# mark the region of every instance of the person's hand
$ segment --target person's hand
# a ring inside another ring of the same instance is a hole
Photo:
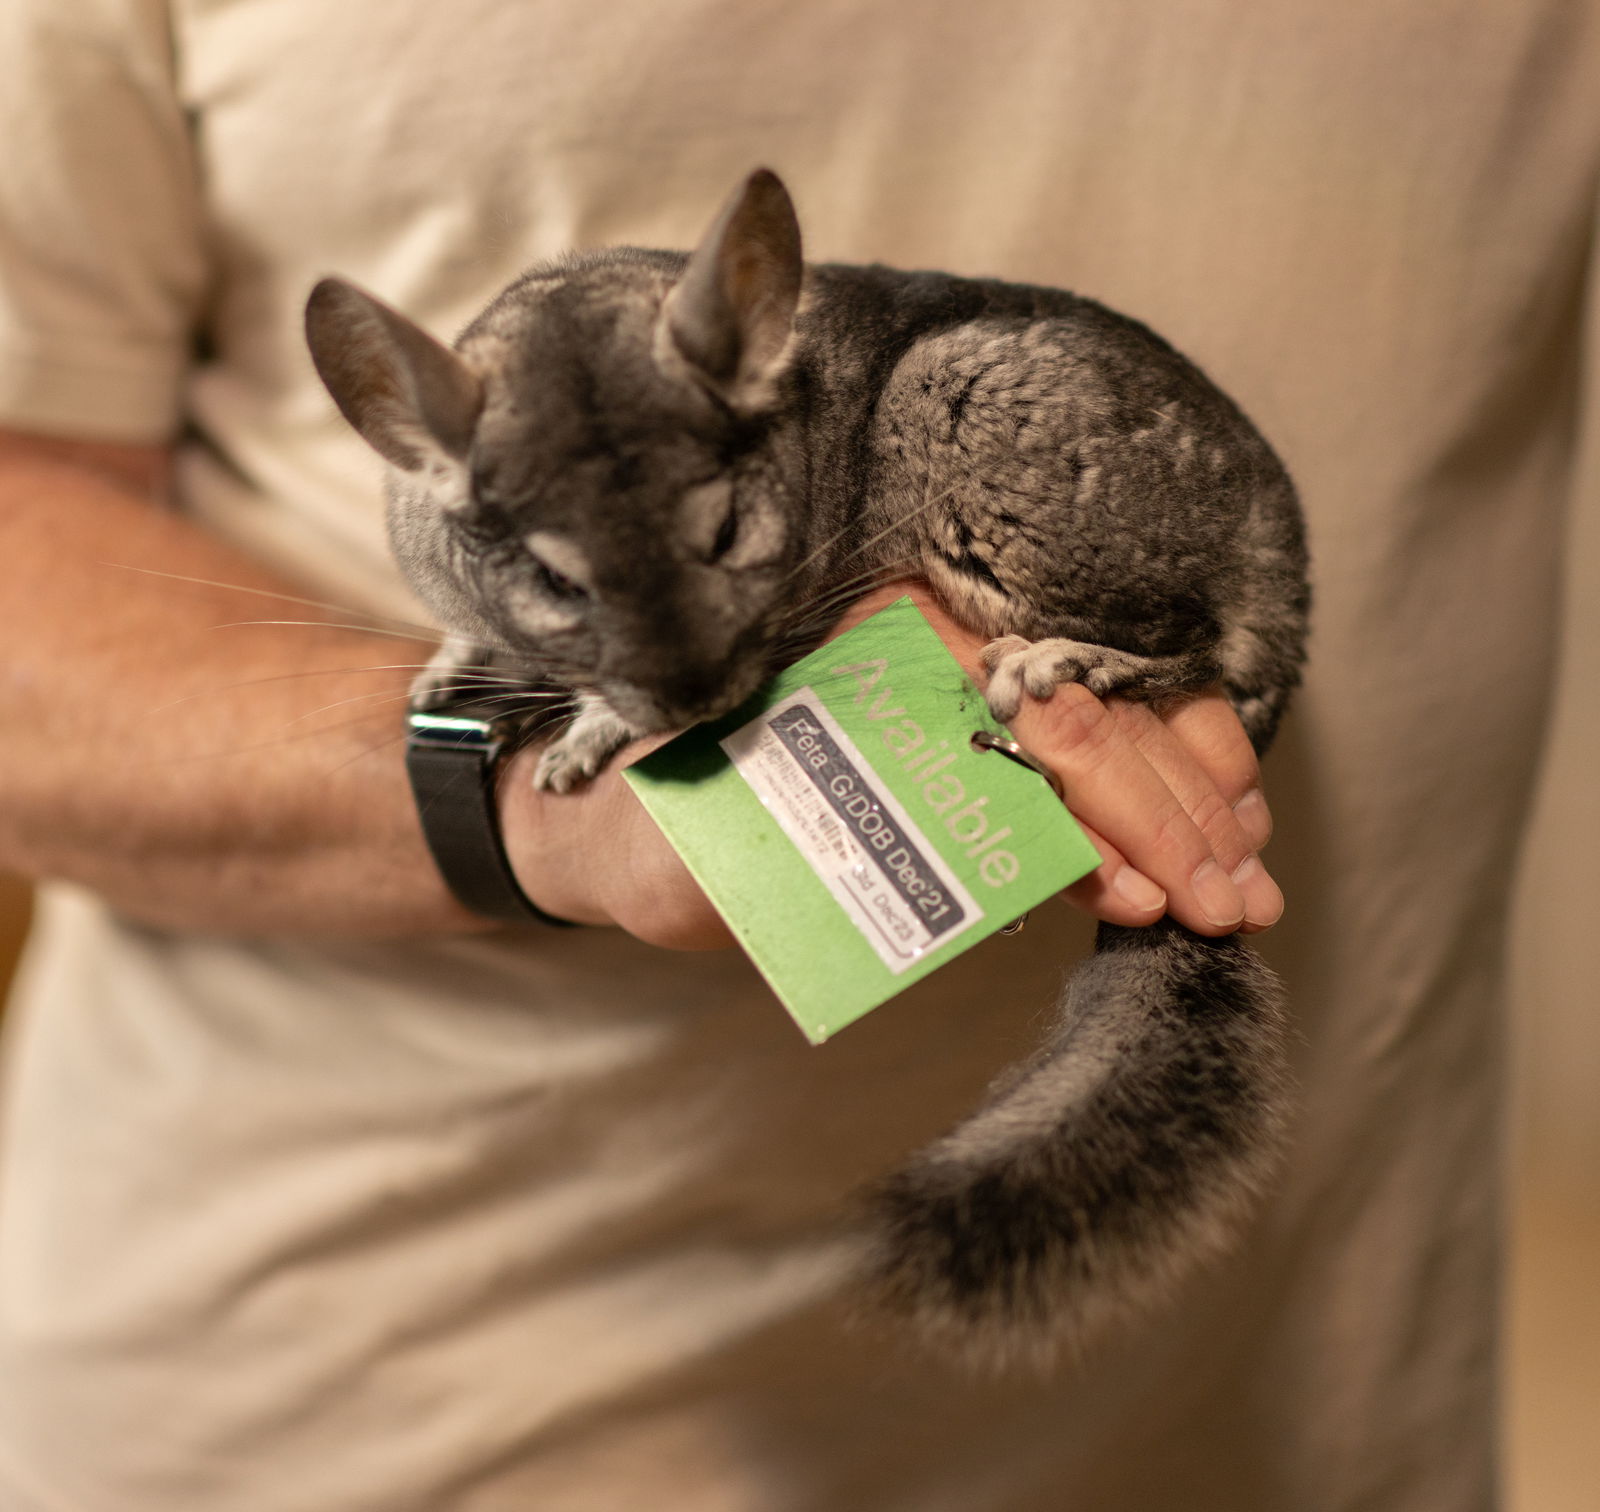
[[[1159,716],[1146,705],[1115,698],[1102,701],[1079,684],[1062,685],[1046,704],[1027,699],[1012,726],[1016,740],[1057,774],[1072,812],[1102,855],[1103,865],[1067,890],[1069,901],[1099,919],[1132,926],[1150,924],[1167,913],[1198,933],[1258,932],[1277,922],[1284,898],[1256,855],[1271,834],[1271,818],[1261,791],[1258,764],[1242,726],[1225,698],[1215,691],[1196,697]],[[838,628],[840,633],[908,593],[979,686],[985,681],[979,657],[986,640],[953,622],[921,584],[899,583],[875,590],[850,609]]]
[[[1013,725],[1019,742],[1058,774],[1072,810],[1104,858],[1102,867],[1067,890],[1068,899],[1098,919],[1134,926],[1152,923],[1167,912],[1197,932],[1214,935],[1268,928],[1282,912],[1282,896],[1256,856],[1272,828],[1254,755],[1237,719],[1221,694],[1204,694],[1159,717],[1146,706],[1114,698],[1102,702],[1080,686],[1068,684],[1045,703],[1027,702]],[[567,796],[535,792],[530,781],[535,752],[521,753],[511,765],[502,804],[508,851],[524,887],[542,908],[580,923],[618,925],[650,943],[679,949],[708,949],[732,944],[731,934],[622,778],[621,769],[671,737],[660,736],[628,746],[590,784]],[[852,607],[832,633],[838,634],[909,593],[962,665],[982,684],[979,655],[986,641],[953,622],[921,584],[897,583],[875,590]]]
[[[625,746],[592,780],[565,795],[536,790],[531,782],[539,748],[518,752],[503,775],[500,802],[503,833],[509,857],[520,884],[537,905],[555,916],[585,925],[617,925],[647,943],[672,949],[707,950],[733,945],[732,934],[622,776],[624,768],[674,737],[665,733]]]

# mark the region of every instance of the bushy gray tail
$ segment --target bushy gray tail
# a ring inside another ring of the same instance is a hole
[[[1071,978],[1057,1019],[1037,1055],[996,1082],[980,1110],[919,1155],[873,1196],[878,1229],[873,1264],[890,1305],[931,1337],[979,1358],[1048,1357],[1078,1347],[1105,1323],[1156,1301],[1187,1269],[1226,1248],[1274,1166],[1287,1113],[1286,1025],[1276,978],[1239,937],[1205,939],[1168,920],[1143,930],[1101,925],[1095,954]]]

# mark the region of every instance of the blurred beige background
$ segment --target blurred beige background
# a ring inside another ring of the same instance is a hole
[[[1568,542],[1565,652],[1549,754],[1520,870],[1513,941],[1512,1044],[1516,1114],[1513,1158],[1518,1202],[1514,1235],[1509,1415],[1514,1512],[1592,1512],[1600,1500],[1600,1207],[1600,926],[1593,915],[1600,903],[1600,696],[1600,426],[1595,427],[1577,475],[1585,481]],[[1591,312],[1590,351],[1600,351],[1599,306]]]
[[[1592,1512],[1600,1503],[1600,1437],[1594,1432],[1600,1391],[1600,1098],[1600,924],[1592,916],[1600,900],[1600,784],[1594,780],[1600,745],[1600,507],[1588,507],[1575,524],[1569,551],[1568,636],[1551,748],[1521,869],[1513,945],[1514,996],[1511,1019],[1516,1115],[1513,1161],[1516,1194],[1507,1407],[1511,1512]],[[26,926],[27,892],[21,884],[0,876],[0,984],[6,979]],[[1586,473],[1600,484],[1600,437]]]

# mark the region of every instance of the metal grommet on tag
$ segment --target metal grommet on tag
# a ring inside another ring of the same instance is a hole
[[[987,731],[978,731],[972,735],[970,743],[973,749],[980,751],[995,751],[1024,766],[1045,780],[1064,802],[1064,791],[1061,783],[1052,770],[1030,753],[1013,738],[997,735]]]
[[[980,752],[996,751],[1032,771],[1048,783],[1058,798],[1064,800],[1064,791],[1061,783],[1052,770],[1012,738],[987,731],[978,731],[973,734],[970,741],[972,748]],[[996,932],[1001,936],[1011,937],[1020,933],[1026,925],[1029,915],[1025,913]]]

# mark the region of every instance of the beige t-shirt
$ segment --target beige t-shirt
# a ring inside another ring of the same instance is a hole
[[[623,3],[7,0],[0,14],[0,424],[147,441],[181,428],[181,507],[222,535],[351,605],[415,613],[386,560],[374,462],[338,421],[303,355],[299,309],[314,277],[337,269],[446,334],[523,265],[577,245],[686,245],[733,181],[767,161],[795,190],[812,254],[1063,283],[1143,317],[1208,367],[1274,438],[1303,485],[1319,590],[1313,673],[1270,769],[1290,914],[1270,942],[1297,1009],[1305,1109],[1286,1180],[1240,1252],[1076,1372],[985,1383],[852,1329],[833,1224],[848,1194],[969,1105],[990,1073],[1018,1053],[1085,931],[1048,909],[1019,940],[991,942],[820,1050],[808,1049],[741,959],[671,957],[608,931],[340,946],[182,938],[121,922],[80,893],[50,896],[16,1001],[0,1162],[0,1504],[10,1512],[766,1512],[1466,1511],[1490,1506],[1499,916],[1549,671],[1552,574],[1576,399],[1574,334],[1600,138],[1595,21],[1581,4],[1430,1],[1406,7],[1123,3]]]

